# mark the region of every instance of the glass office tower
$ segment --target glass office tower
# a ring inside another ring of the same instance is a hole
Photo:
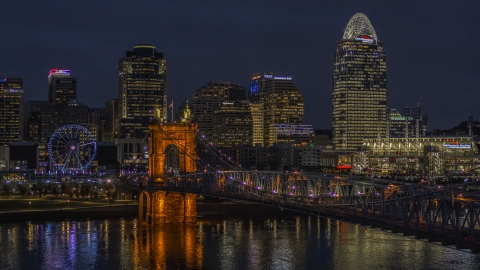
[[[383,44],[379,41],[372,25],[364,14],[357,13],[350,20],[347,26],[342,40],[337,43],[337,49],[335,54],[333,84],[333,143],[336,150],[355,151],[362,145],[364,137],[378,137],[383,138],[387,136],[387,89],[386,56],[383,50]]]
[[[157,53],[155,45],[142,44],[134,45],[134,51],[126,51],[126,57],[122,57],[119,61],[119,95],[118,99],[119,105],[119,109],[120,129],[117,135],[122,138],[139,138],[143,139],[149,131],[148,125],[153,118],[154,110],[158,105],[162,120],[167,120],[167,100],[166,71],[166,59],[163,58],[163,53]]]
[[[275,124],[303,124],[304,120],[304,100],[302,95],[294,83],[291,76],[276,76],[272,73],[258,73],[253,75],[250,84],[249,100],[253,104],[252,106],[256,111],[256,115],[263,114],[260,119],[263,119],[263,143],[255,139],[255,145],[261,144],[266,147],[271,146],[277,142],[277,138],[275,128]],[[258,138],[257,129],[254,129],[254,138]],[[257,116],[254,120],[254,127],[258,126]]]

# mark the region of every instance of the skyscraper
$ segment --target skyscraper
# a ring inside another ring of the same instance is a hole
[[[224,102],[222,103],[212,116],[213,120],[213,136],[216,147],[225,148],[235,147],[247,145],[252,145],[253,137],[253,129],[252,116],[249,105],[248,100],[240,100],[242,101]]]
[[[77,95],[77,78],[70,78],[70,69],[51,69],[48,74],[49,90],[49,103],[53,105],[67,105],[71,103],[76,103]]]
[[[226,102],[235,102],[243,100],[246,98],[245,91],[246,91],[245,87],[234,84],[209,82],[203,87],[194,92],[192,101],[193,113],[193,119],[198,124],[198,128],[202,134],[204,134],[207,139],[213,140],[214,126],[214,121],[213,116],[215,112],[219,110],[222,105]]]
[[[24,94],[23,85],[23,79],[19,78],[5,78],[0,80],[0,145],[7,145],[13,142],[20,142],[23,138],[23,98]]]
[[[256,114],[263,113],[263,146],[271,146],[277,141],[275,128],[274,124],[303,124],[304,120],[304,102],[303,97],[293,82],[292,77],[288,76],[276,76],[272,73],[257,73],[252,76],[249,97],[250,101],[255,104],[262,104],[262,108],[255,107]],[[256,131],[261,129],[254,129],[254,138],[258,138]],[[258,139],[254,143],[259,144]],[[253,125],[257,126],[256,121]]]
[[[337,150],[349,150],[354,151],[363,144],[363,137],[379,137],[383,138],[387,136],[387,89],[386,58],[382,42],[378,41],[374,28],[366,16],[361,13],[357,13],[350,20],[345,30],[342,40],[337,43],[337,49],[335,54],[333,82],[333,143]]]
[[[158,105],[160,110],[161,118],[167,120],[167,87],[166,82],[167,62],[163,57],[163,53],[157,53],[155,45],[142,44],[134,45],[134,51],[127,51],[125,57],[120,58],[119,63],[119,105],[120,131],[119,136],[122,138],[144,138],[149,131],[148,125],[153,118],[154,110]]]

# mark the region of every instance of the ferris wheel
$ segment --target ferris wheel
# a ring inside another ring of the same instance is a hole
[[[82,126],[76,125],[66,125],[68,126],[63,126],[57,129],[48,142],[48,154],[52,167],[62,171],[69,170],[83,170],[89,167],[89,166],[96,156],[96,142],[90,132]]]

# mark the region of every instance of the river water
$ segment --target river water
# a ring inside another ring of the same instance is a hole
[[[71,220],[48,222],[4,223],[0,225],[0,269],[203,269],[464,269],[480,269],[480,255],[437,245],[353,224],[327,219],[282,212],[273,216],[251,217],[246,215],[234,216],[204,216],[194,225],[138,226],[136,219]]]

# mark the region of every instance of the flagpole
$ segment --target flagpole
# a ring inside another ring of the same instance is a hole
[[[171,118],[172,116],[171,120],[172,124],[174,122],[173,107],[173,100],[172,98],[171,109],[171,116],[172,114]]]

